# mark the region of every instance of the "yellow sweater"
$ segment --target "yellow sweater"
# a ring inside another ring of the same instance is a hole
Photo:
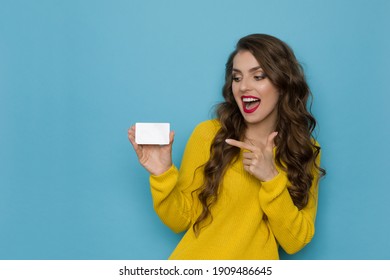
[[[175,232],[187,231],[169,259],[196,259],[200,260],[223,259],[237,260],[250,259],[279,259],[278,250],[278,244],[289,254],[297,252],[310,242],[314,234],[314,226],[317,207],[318,183],[318,175],[313,181],[309,202],[305,208],[299,211],[292,200],[287,189],[288,180],[286,174],[280,170],[278,175],[269,182],[261,182],[243,169],[242,158],[242,151],[239,158],[227,171],[223,180],[223,184],[219,190],[217,202],[211,207],[212,222],[202,229],[199,236],[195,236],[192,228],[193,224],[201,212],[201,205],[196,194],[191,193],[203,184],[203,164],[209,160],[211,143],[220,127],[219,121],[209,120],[198,125],[195,129],[187,144],[179,172],[174,165],[162,175],[150,177],[151,190],[155,210],[163,222]]]

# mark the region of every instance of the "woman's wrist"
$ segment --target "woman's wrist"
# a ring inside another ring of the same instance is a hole
[[[152,171],[149,171],[150,175],[154,176],[158,176],[162,175],[172,168],[173,164],[170,164],[172,165],[162,167]]]
[[[276,177],[279,173],[277,170],[278,169],[272,169],[269,174],[269,175],[264,178],[264,182],[266,182],[270,181]]]

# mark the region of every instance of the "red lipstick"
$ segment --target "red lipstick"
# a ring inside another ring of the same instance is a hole
[[[261,101],[258,97],[252,96],[243,96],[241,97],[243,109],[244,112],[249,114],[255,112],[260,105]]]

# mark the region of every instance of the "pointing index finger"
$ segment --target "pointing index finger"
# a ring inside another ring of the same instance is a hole
[[[255,147],[247,143],[239,141],[232,139],[226,139],[225,142],[230,145],[243,149],[249,150],[249,151],[253,152],[253,151]]]

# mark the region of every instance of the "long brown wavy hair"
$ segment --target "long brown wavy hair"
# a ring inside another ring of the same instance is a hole
[[[238,42],[235,49],[230,55],[226,64],[225,81],[222,93],[225,100],[217,106],[216,114],[221,126],[212,143],[210,150],[211,154],[209,159],[204,166],[204,184],[199,190],[198,197],[202,205],[202,211],[193,226],[194,234],[199,235],[202,222],[211,215],[210,208],[217,199],[218,191],[227,167],[237,159],[240,152],[239,148],[226,144],[225,139],[229,138],[243,140],[245,135],[246,124],[233,96],[232,87],[232,76],[233,60],[238,51],[249,51],[258,61],[267,77],[279,91],[280,95],[278,103],[278,118],[276,126],[277,136],[274,141],[276,146],[275,163],[286,172],[290,183],[288,189],[294,203],[298,209],[303,209],[308,203],[310,187],[314,178],[313,167],[322,177],[326,173],[315,161],[320,152],[320,148],[313,139],[313,132],[316,126],[316,120],[307,108],[309,97],[311,106],[311,92],[305,78],[303,69],[297,60],[291,48],[284,42],[272,36],[264,34],[253,34],[242,38]]]

